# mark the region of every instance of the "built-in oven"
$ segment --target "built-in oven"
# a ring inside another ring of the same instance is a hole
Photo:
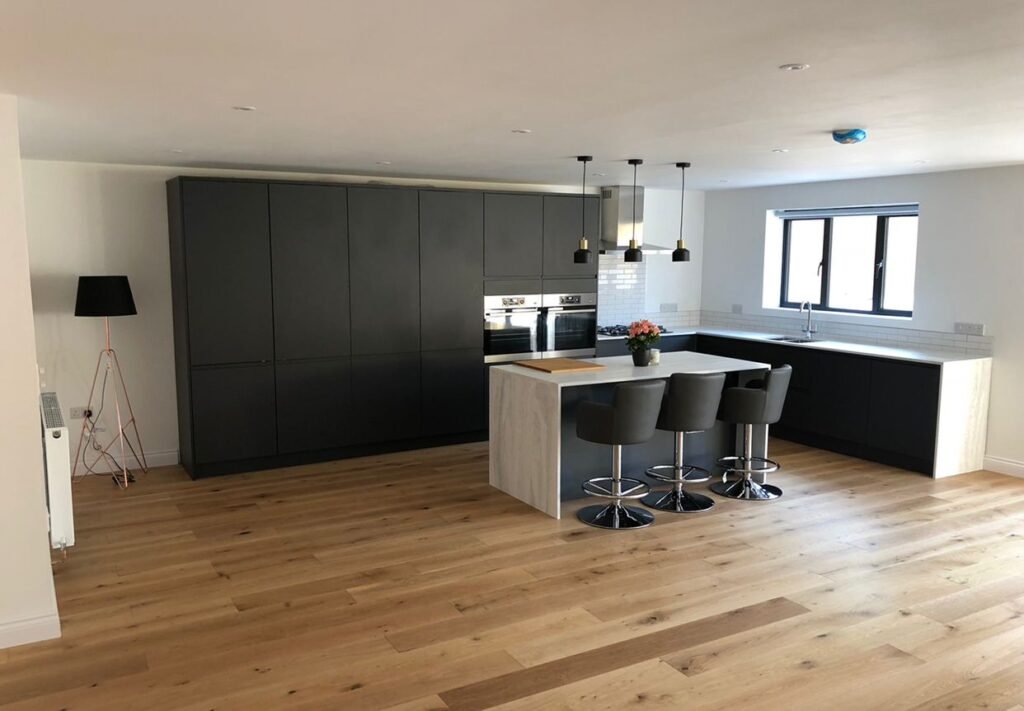
[[[494,363],[541,358],[542,343],[540,314],[541,294],[532,295],[484,296],[484,363]]]
[[[597,301],[597,293],[581,293],[579,294],[545,294],[542,299],[543,343],[543,357],[583,357],[596,355]]]

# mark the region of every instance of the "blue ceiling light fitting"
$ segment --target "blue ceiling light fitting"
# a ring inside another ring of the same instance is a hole
[[[867,137],[867,131],[858,127],[853,129],[848,129],[834,130],[832,133],[833,140],[841,144],[855,144],[864,141]]]

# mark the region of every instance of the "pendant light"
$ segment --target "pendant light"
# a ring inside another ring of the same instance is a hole
[[[678,162],[675,166],[681,169],[680,216],[679,237],[677,241],[676,249],[672,253],[672,262],[690,262],[690,250],[686,248],[683,238],[683,217],[684,203],[685,181],[685,171],[691,164],[687,162]]]
[[[629,159],[628,163],[633,166],[634,170],[632,202],[633,223],[632,228],[632,237],[629,243],[629,247],[625,252],[625,262],[630,263],[637,263],[643,261],[643,255],[641,249],[638,245],[636,239],[636,200],[637,178],[637,167],[643,163],[643,159]]]
[[[586,235],[586,204],[585,200],[586,180],[586,171],[587,163],[593,160],[593,156],[577,156],[577,160],[583,165],[583,174],[580,197],[581,201],[581,215],[582,219],[581,236],[579,240],[578,249],[574,251],[573,260],[575,264],[589,264],[592,259],[592,253],[588,246],[588,241]]]

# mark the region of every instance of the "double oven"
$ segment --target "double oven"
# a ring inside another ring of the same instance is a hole
[[[596,355],[597,297],[595,293],[545,294],[489,296],[484,297],[484,354],[486,363],[495,363],[552,357],[583,357]]]

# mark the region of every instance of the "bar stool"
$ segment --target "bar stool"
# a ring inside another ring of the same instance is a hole
[[[718,459],[718,464],[725,468],[721,482],[717,482],[710,487],[714,493],[730,498],[750,500],[771,500],[783,495],[780,488],[766,483],[767,474],[777,471],[780,465],[771,459],[753,456],[753,425],[772,425],[780,420],[792,373],[792,366],[784,365],[769,371],[764,380],[755,382],[745,387],[727,388],[722,395],[718,418],[723,421],[743,426],[744,440],[742,456],[729,456]],[[752,477],[756,474],[761,474],[762,481],[759,485]],[[743,475],[737,480],[729,481],[729,474]]]
[[[686,464],[684,460],[684,444],[685,434],[705,431],[714,427],[726,376],[722,373],[705,374],[674,374],[670,377],[666,396],[663,401],[656,429],[673,432],[675,437],[674,464],[653,466],[647,469],[647,477],[673,485],[669,492],[652,492],[641,500],[644,505],[657,510],[679,513],[685,513],[706,511],[714,506],[714,500],[707,496],[686,491],[682,486],[686,483],[704,483],[712,477],[708,469]]]
[[[653,438],[665,387],[664,381],[654,380],[620,384],[615,387],[613,403],[609,404],[587,401],[580,403],[577,412],[577,436],[583,440],[612,446],[612,476],[592,478],[582,483],[582,489],[589,495],[613,500],[608,504],[587,506],[580,509],[576,516],[583,522],[592,526],[611,529],[631,529],[649,526],[654,520],[654,515],[642,508],[623,506],[622,499],[640,499],[650,491],[649,486],[640,480],[622,477],[622,446],[643,443]]]

